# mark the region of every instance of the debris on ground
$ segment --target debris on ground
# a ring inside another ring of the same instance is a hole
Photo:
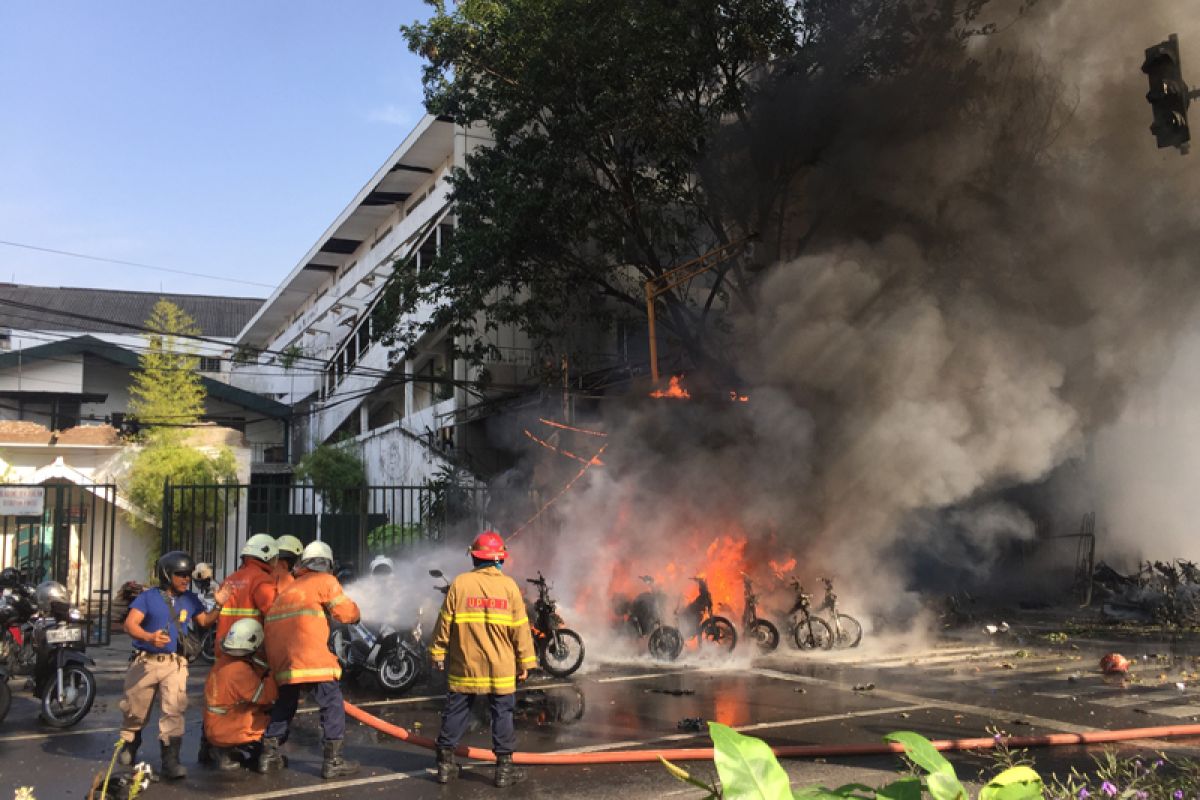
[[[1100,660],[1099,665],[1101,670],[1106,674],[1110,675],[1127,673],[1130,666],[1130,661],[1120,653],[1112,652],[1103,656]]]
[[[863,692],[870,691],[875,689],[875,683],[866,683],[864,684],[857,684],[852,687],[853,691],[858,692]]]
[[[695,690],[689,689],[674,689],[650,688],[642,690],[645,693],[653,693],[674,696],[686,696],[695,694]]]
[[[1146,561],[1135,574],[1123,575],[1103,562],[1098,563],[1093,573],[1093,585],[1099,597],[1103,600],[1102,616],[1111,621],[1156,624],[1173,627],[1181,627],[1200,624],[1200,569],[1195,562],[1179,559],[1172,562]]]
[[[689,717],[679,721],[676,726],[678,730],[688,732],[702,732],[705,728],[705,720],[700,717]]]
[[[994,637],[995,635],[1009,632],[1010,626],[1005,622],[1001,622],[998,624],[989,624],[984,626],[984,632]]]

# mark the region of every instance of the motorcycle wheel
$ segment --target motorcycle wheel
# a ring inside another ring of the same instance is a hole
[[[658,660],[673,661],[678,658],[683,648],[683,639],[678,629],[670,626],[660,626],[651,633],[648,644],[651,655]]]
[[[401,649],[389,654],[380,664],[378,674],[378,683],[384,691],[394,694],[404,692],[411,688],[417,681],[420,674],[420,666],[415,656],[406,650]]]
[[[213,664],[215,661],[215,630],[211,627],[206,633],[201,642],[201,648],[198,660],[208,664]]]
[[[7,677],[0,676],[0,722],[2,722],[6,717],[11,705],[11,690],[8,685]]]
[[[853,648],[860,644],[862,637],[862,626],[856,619],[848,615],[838,613],[837,618],[840,633],[836,637],[834,646],[838,648]]]
[[[792,633],[797,647],[803,650],[810,649],[819,649],[828,650],[832,648],[834,639],[832,631],[828,624],[824,620],[817,617],[810,617],[807,622],[801,620],[795,627]]]
[[[737,633],[732,623],[724,617],[716,616],[709,618],[702,623],[698,632],[700,649],[710,651],[714,648],[720,651],[731,652],[737,645]]]
[[[63,696],[59,695],[57,679],[52,674],[42,694],[40,718],[49,726],[59,728],[66,728],[77,724],[89,713],[96,696],[96,681],[91,671],[78,664],[69,664],[63,667]]]
[[[540,654],[541,667],[549,674],[559,678],[565,678],[577,671],[583,662],[585,652],[583,640],[577,633],[569,629],[561,628],[549,635],[549,640]]]
[[[756,646],[761,653],[770,653],[777,649],[781,638],[778,628],[768,620],[756,619],[749,627],[747,631],[748,637]]]

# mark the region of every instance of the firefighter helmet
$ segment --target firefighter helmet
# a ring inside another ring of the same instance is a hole
[[[252,557],[268,563],[278,556],[278,548],[275,538],[266,533],[258,533],[249,537],[241,551],[242,557]]]
[[[294,559],[298,559],[305,548],[303,544],[297,537],[290,535],[284,535],[275,539],[280,557],[290,557]]]
[[[264,642],[264,631],[261,623],[254,619],[238,619],[231,627],[221,644],[222,651],[229,655],[236,656],[247,656],[253,654]]]
[[[300,566],[315,571],[332,572],[334,558],[331,548],[327,543],[320,541],[313,541],[306,546],[301,555]]]
[[[478,535],[473,542],[469,551],[474,558],[486,561],[504,561],[507,557],[507,553],[503,539],[497,532],[488,530]]]
[[[369,566],[369,573],[373,575],[391,576],[394,572],[394,560],[384,555],[377,555],[371,562]]]

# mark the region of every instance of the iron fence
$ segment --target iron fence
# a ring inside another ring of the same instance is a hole
[[[428,486],[366,486],[325,497],[310,486],[266,484],[166,485],[164,492],[162,551],[184,549],[198,561],[210,562],[218,576],[237,568],[241,548],[248,537],[258,532],[278,536],[290,534],[307,543],[319,538],[329,544],[339,565],[349,565],[360,572],[371,556],[381,553],[401,557],[416,544],[469,537],[486,525],[487,493],[482,487],[448,485]]]
[[[3,485],[0,489],[0,567],[15,567],[26,581],[35,584],[50,580],[63,584],[70,594],[71,602],[86,615],[89,643],[104,645],[109,644],[112,609],[117,513],[117,490],[115,485],[76,485],[65,482],[37,485]]]

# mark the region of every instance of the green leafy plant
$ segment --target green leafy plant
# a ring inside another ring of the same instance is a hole
[[[303,348],[296,344],[292,344],[280,352],[278,360],[279,365],[285,370],[289,370],[302,358],[308,357],[307,354]]]
[[[360,457],[344,443],[335,442],[320,445],[300,460],[294,473],[298,479],[310,481],[332,514],[355,510],[366,482],[365,467]]]

